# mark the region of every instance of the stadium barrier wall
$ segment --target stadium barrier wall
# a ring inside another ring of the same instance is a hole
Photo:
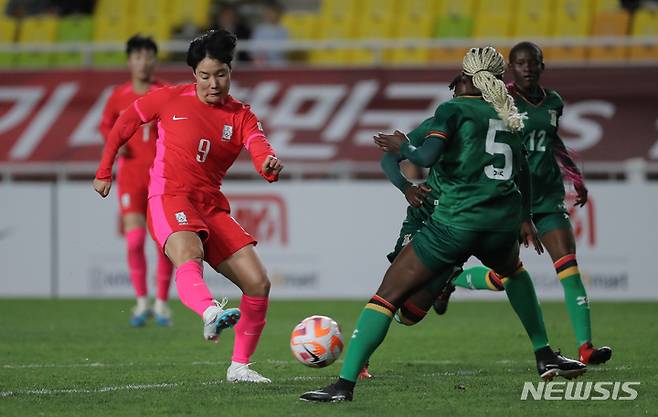
[[[236,69],[233,75],[232,94],[250,104],[263,123],[267,134],[280,156],[286,160],[289,171],[294,173],[338,171],[348,175],[355,172],[379,172],[379,153],[372,144],[372,135],[379,131],[410,130],[432,114],[439,103],[452,98],[448,86],[458,69],[380,68],[342,69]],[[100,157],[102,141],[98,128],[102,109],[114,85],[126,82],[127,75],[125,70],[81,71],[61,71],[0,72],[0,173],[30,170],[31,165],[44,164],[54,167],[72,163],[95,163]],[[578,153],[588,171],[592,174],[591,164],[603,162],[621,165],[628,159],[641,158],[658,166],[658,141],[656,105],[658,82],[655,67],[607,68],[603,67],[549,68],[541,79],[545,85],[560,92],[567,104],[560,122],[561,133],[567,145]],[[170,82],[191,82],[188,68],[162,68],[157,76]],[[243,156],[233,171],[251,172],[251,165]]]
[[[322,181],[284,182],[271,184],[229,180],[224,188],[232,203],[232,215],[259,240],[257,249],[268,269],[272,282],[272,296],[278,298],[366,298],[375,291],[388,264],[385,255],[393,248],[406,207],[403,195],[383,181],[337,182]],[[47,185],[18,184],[0,185],[0,263],[3,272],[0,281],[0,297],[131,297],[132,291],[125,262],[124,244],[117,232],[117,201],[114,190],[107,200],[102,200],[88,184],[63,182]],[[632,299],[658,299],[658,282],[655,278],[655,262],[658,245],[658,222],[654,221],[658,208],[658,187],[653,183],[591,183],[590,188],[590,205],[572,211],[572,221],[577,236],[579,264],[591,299],[627,300]],[[562,299],[562,292],[548,255],[539,256],[525,249],[521,258],[533,277],[540,297],[544,299]],[[237,296],[240,290],[206,266],[208,283],[217,295]],[[502,299],[505,295],[486,291],[472,292],[460,291],[456,297],[467,299]],[[153,289],[154,245],[148,245],[150,289]]]

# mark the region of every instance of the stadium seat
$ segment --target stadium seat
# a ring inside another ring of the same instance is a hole
[[[94,13],[93,22],[94,29],[93,36],[94,43],[114,43],[123,44],[134,32],[134,26],[133,22],[134,18],[135,6],[134,1],[128,0],[98,0]],[[120,51],[109,51],[95,52],[93,55],[93,61],[94,65],[103,66],[116,66],[125,64],[125,54],[122,47]]]
[[[628,35],[630,19],[630,14],[624,10],[615,10],[613,11],[603,11],[594,15],[593,19],[591,37],[624,37]],[[628,58],[628,49],[624,46],[594,46],[589,48],[588,53],[589,59],[596,61],[601,60],[605,61],[618,60],[622,60]]]
[[[394,38],[399,39],[431,39],[433,34],[434,25],[440,2],[433,0],[403,0],[400,5],[400,9],[396,18],[396,22],[394,34]],[[429,49],[422,47],[407,47],[405,48],[395,48],[392,53],[385,56],[386,61],[393,63],[410,65],[426,63],[429,59]]]
[[[631,34],[634,36],[652,36],[658,39],[658,12],[649,10],[640,10],[635,13],[633,18]],[[636,60],[658,59],[658,46],[654,45],[640,45],[632,46],[630,52],[631,59]]]
[[[60,19],[58,27],[56,41],[59,42],[88,42],[92,40],[93,30],[93,23],[90,17],[82,15],[73,15],[75,16],[64,17]],[[69,67],[80,66],[84,64],[84,58],[82,54],[78,52],[60,52],[55,54],[54,59],[56,65]]]
[[[355,35],[355,27],[359,18],[362,4],[362,1],[338,0],[323,0],[319,19],[318,38],[321,40],[345,40],[354,39]],[[349,49],[325,48],[327,49],[315,50],[311,53],[311,62],[315,64],[328,65],[341,64],[345,64],[349,62]]]
[[[17,23],[15,19],[2,16],[0,16],[0,43],[12,43],[16,40],[17,30]],[[0,55],[0,68],[7,68],[12,67],[15,61],[15,54],[11,52],[2,52]]]
[[[170,20],[171,24],[174,28],[179,27],[187,23],[191,24],[199,30],[206,29],[209,25],[209,21],[210,15],[209,11],[211,7],[211,0],[171,0],[170,8],[171,12]]]
[[[33,43],[48,44],[52,44],[56,38],[58,22],[58,17],[54,15],[39,15],[23,18],[18,30],[18,40],[19,44]],[[47,67],[52,63],[53,54],[44,52],[34,53],[36,52],[21,52],[17,55],[16,65],[20,67]]]
[[[459,1],[457,0],[444,0],[440,6],[436,25],[435,38],[440,39],[463,39],[470,38],[473,32],[474,22],[473,18],[479,2],[472,0]],[[446,47],[434,49],[430,52],[430,61],[457,63],[461,61],[465,52],[465,48],[459,47]]]
[[[508,38],[513,34],[513,11],[515,4],[515,0],[500,0],[496,1],[481,1],[475,17],[473,32],[473,37],[477,39]]]
[[[520,1],[513,11],[514,16],[513,33],[512,35],[517,38],[534,38],[549,37],[553,32],[553,28],[556,2],[553,0],[535,0],[533,1]]]
[[[135,3],[134,26],[132,32],[153,37],[155,41],[161,43],[171,39],[172,27],[171,17],[173,12],[172,7],[172,2],[168,0],[137,0]],[[160,50],[159,55],[164,56],[163,50]]]
[[[395,33],[394,27],[398,13],[396,0],[363,0],[362,11],[359,22],[355,27],[355,38],[360,39],[392,39]],[[349,50],[349,57],[350,63],[358,65],[369,64],[383,61],[386,55],[390,55],[391,51],[382,50],[380,57],[377,51],[365,48]]]
[[[283,15],[281,22],[282,24],[288,31],[289,36],[291,40],[310,40],[318,38],[318,22],[319,18],[316,14],[305,12],[291,12]],[[309,52],[306,50],[301,50],[299,51],[290,51],[288,54],[288,59],[292,62],[307,62],[309,59]]]
[[[551,36],[556,37],[585,37],[589,36],[591,26],[592,10],[592,0],[557,0],[555,11],[555,20],[552,29]],[[554,47],[544,48],[545,59],[553,61],[583,61],[586,56],[586,48],[583,46],[565,46],[563,47]]]

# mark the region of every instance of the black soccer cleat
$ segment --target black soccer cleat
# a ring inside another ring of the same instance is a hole
[[[600,348],[593,347],[591,343],[587,342],[579,348],[579,353],[580,361],[586,364],[598,365],[606,362],[611,359],[612,354],[612,350],[609,346],[598,347]]]
[[[446,313],[451,294],[455,291],[455,287],[452,283],[453,279],[463,272],[463,268],[459,267],[454,267],[453,271],[451,275],[443,288],[436,299],[433,304],[433,308],[438,315],[442,315]]]
[[[586,372],[586,365],[578,361],[567,358],[561,355],[559,351],[556,353],[551,350],[550,347],[547,347],[535,352],[537,361],[537,369],[541,378],[546,381],[550,381],[557,376],[560,376],[570,380],[579,376]]]
[[[301,395],[299,398],[304,401],[323,402],[335,402],[352,401],[353,395],[353,391],[348,389],[341,389],[336,386],[337,384],[334,383],[318,390],[309,391]]]
[[[455,286],[452,283],[448,282],[442,290],[438,297],[436,299],[433,304],[433,309],[438,315],[442,315],[446,313],[449,302],[451,295],[455,290]]]

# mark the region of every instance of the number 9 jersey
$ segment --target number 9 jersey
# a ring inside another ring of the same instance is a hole
[[[482,231],[516,231],[520,226],[522,215],[522,198],[514,180],[519,171],[524,154],[520,135],[509,131],[491,105],[478,96],[460,96],[440,105],[435,112],[432,125],[432,134],[436,140],[443,140],[447,141],[443,154],[432,168],[429,175],[440,184],[441,195],[438,206],[432,215],[435,221],[465,230]]]

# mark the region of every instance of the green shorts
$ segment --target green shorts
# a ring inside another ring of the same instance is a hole
[[[486,266],[496,269],[508,264],[518,258],[518,230],[501,232],[461,230],[431,219],[415,234],[413,241],[413,247],[417,255],[428,269],[437,273],[442,273],[449,268],[462,265],[471,256],[475,256]]]
[[[387,255],[387,259],[392,263],[404,247],[412,240],[415,235],[423,226],[425,220],[419,210],[409,206],[407,210],[407,215],[402,224],[400,232],[393,251]]]
[[[562,229],[571,230],[572,226],[567,213],[563,212],[554,212],[552,213],[539,213],[533,215],[533,222],[538,232],[539,238],[549,232]]]

